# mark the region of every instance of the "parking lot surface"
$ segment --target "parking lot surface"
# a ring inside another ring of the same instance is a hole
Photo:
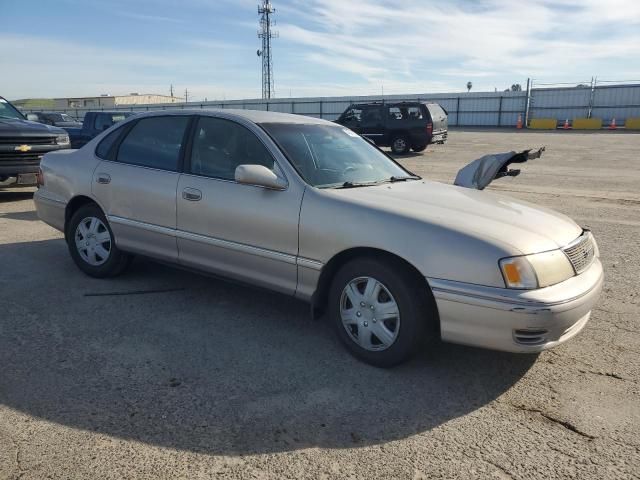
[[[0,479],[87,478],[115,479],[124,478],[457,478],[640,478],[640,134],[551,132],[451,131],[448,143],[399,159],[405,166],[428,178],[451,183],[459,167],[483,154],[547,145],[545,156],[523,165],[521,177],[498,180],[489,188],[559,210],[594,231],[607,275],[602,298],[585,330],[571,342],[539,355],[516,355],[443,344],[392,370],[380,370],[355,360],[343,349],[326,321],[310,321],[308,306],[291,298],[198,275],[138,259],[128,273],[116,279],[98,280],[85,277],[73,264],[60,233],[37,221],[31,191],[0,191]]]

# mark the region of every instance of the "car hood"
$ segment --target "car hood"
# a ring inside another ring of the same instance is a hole
[[[39,123],[20,119],[0,118],[0,136],[4,137],[9,136],[14,138],[22,136],[55,135],[63,134],[65,133],[63,129]]]
[[[62,127],[68,128],[66,127],[73,128],[80,128],[82,127],[82,123],[69,121],[70,122],[56,122],[55,126]]]
[[[564,247],[579,236],[582,230],[574,221],[561,213],[520,200],[487,191],[482,191],[423,180],[356,188],[329,190],[330,194],[339,196],[345,201],[361,204],[371,208],[440,226],[504,246],[508,245],[522,254],[535,253]]]

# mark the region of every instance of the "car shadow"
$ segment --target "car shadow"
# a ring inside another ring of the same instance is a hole
[[[409,152],[405,154],[396,154],[390,151],[386,152],[395,159],[406,159],[423,156],[427,151],[426,149],[425,151],[421,152]]]
[[[15,212],[0,212],[0,218],[11,219],[9,220],[30,221],[39,221],[36,211],[32,210],[27,211]]]
[[[28,200],[33,198],[34,191],[25,189],[13,190],[4,190],[0,188],[0,203],[19,201],[24,200]]]
[[[79,272],[70,259],[61,239],[0,246],[3,268],[0,272],[0,362],[0,404],[60,425],[186,451],[231,455],[278,452],[314,447],[343,448],[379,444],[425,432],[488,404],[517,383],[535,362],[536,356],[522,356],[443,344],[434,346],[407,364],[388,370],[377,369],[353,359],[339,343],[327,321],[310,321],[309,306],[292,298],[174,269],[138,258],[125,276],[107,280],[90,279]]]

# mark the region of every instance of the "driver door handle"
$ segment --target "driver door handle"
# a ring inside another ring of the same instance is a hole
[[[96,182],[100,184],[109,184],[111,180],[111,176],[105,173],[98,173],[96,176]]]
[[[185,188],[182,192],[182,197],[184,200],[191,201],[200,201],[202,197],[202,193],[200,190],[192,188]]]

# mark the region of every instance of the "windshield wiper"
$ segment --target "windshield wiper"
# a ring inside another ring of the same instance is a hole
[[[403,181],[412,180],[419,180],[422,178],[416,175],[409,175],[411,176],[397,177],[393,176],[391,177],[387,180],[386,181],[391,183]]]
[[[354,188],[370,186],[376,185],[380,183],[381,182],[356,182],[346,181],[343,183],[333,188]]]
[[[387,183],[391,183],[409,180],[418,180],[422,178],[414,175],[413,176],[397,177],[393,176],[388,178],[375,181],[364,182],[360,182],[346,181],[341,184],[326,185],[322,188],[331,188],[335,189],[348,188],[353,188],[373,186],[379,185]]]

